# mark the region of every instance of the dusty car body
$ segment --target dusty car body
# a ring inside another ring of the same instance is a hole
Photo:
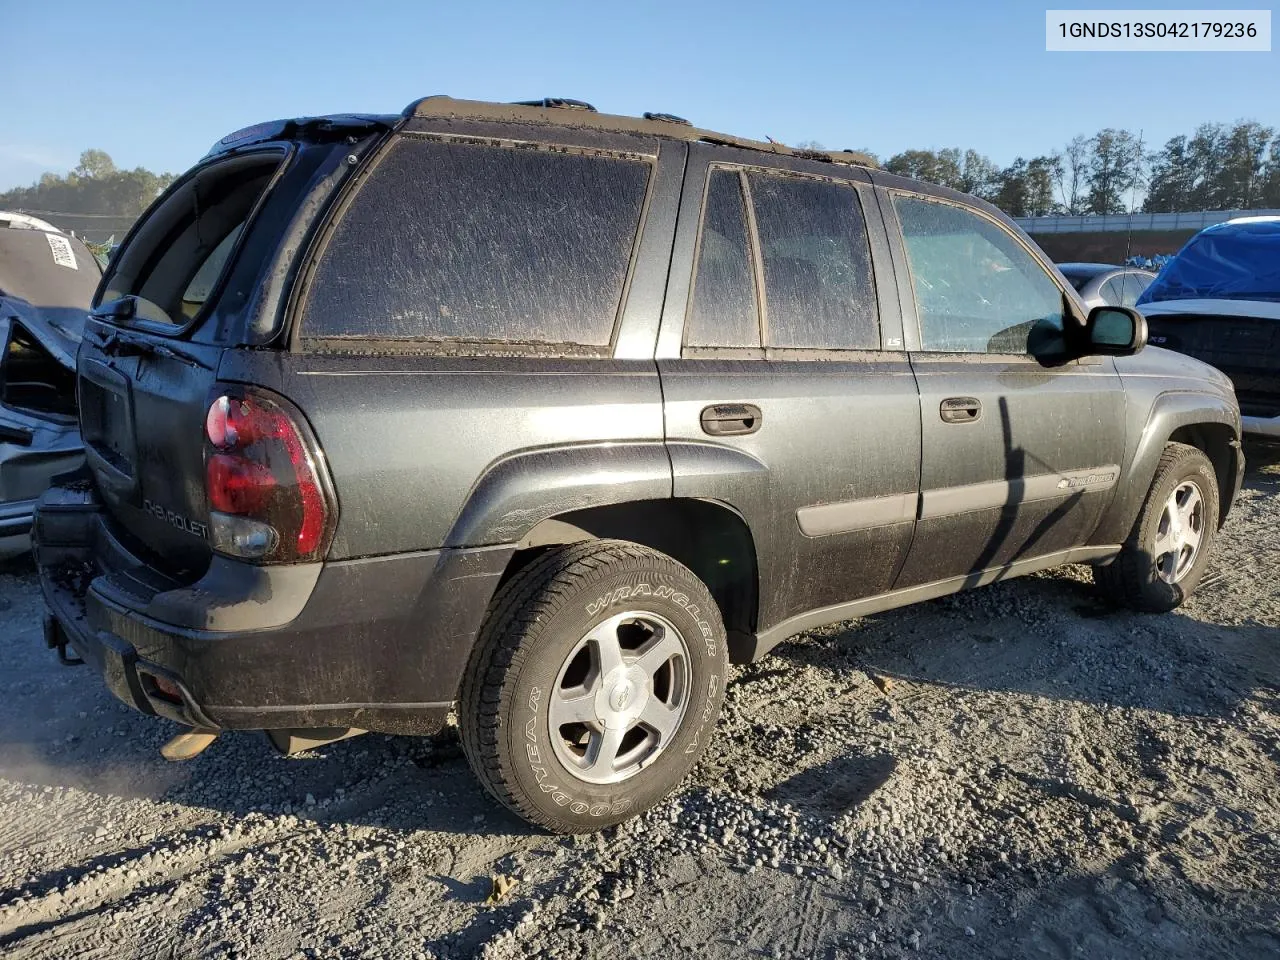
[[[1227,377],[1189,357],[1144,347],[1145,321],[1127,307],[1084,309],[1076,293],[1010,219],[982,200],[882,172],[854,154],[805,152],[699,129],[669,115],[609,116],[572,101],[496,104],[431,97],[391,117],[348,115],[274,122],[233,133],[163,194],[132,230],[102,280],[78,355],[79,408],[87,466],[42,494],[33,530],[50,648],[85,661],[123,703],[183,725],[164,756],[190,758],[224,730],[269,730],[275,740],[323,742],[356,730],[428,735],[456,711],[464,752],[491,796],[532,822],[563,833],[597,830],[649,808],[681,781],[712,738],[731,661],[752,661],[795,634],[1069,562],[1090,562],[1109,597],[1142,611],[1170,611],[1194,591],[1243,474],[1238,411]]]
[[[4,346],[0,367],[0,559],[13,557],[28,550],[34,504],[53,476],[78,467],[84,456],[76,417],[75,362],[87,310],[101,275],[97,261],[80,241],[30,218],[4,214],[0,219],[0,340]]]

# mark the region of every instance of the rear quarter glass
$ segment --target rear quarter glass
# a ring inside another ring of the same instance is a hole
[[[465,143],[403,135],[389,148],[339,215],[306,291],[301,336],[330,343],[354,339],[389,341],[564,346],[567,353],[608,353],[653,167],[652,161],[628,155]]]

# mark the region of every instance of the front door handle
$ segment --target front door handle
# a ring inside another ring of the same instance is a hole
[[[942,420],[947,423],[965,423],[977,421],[981,415],[981,404],[978,399],[970,397],[956,397],[943,400],[940,405],[940,415]]]
[[[731,436],[751,434],[759,430],[762,420],[762,413],[757,406],[749,404],[735,404],[731,403],[708,406],[702,410],[700,419],[703,432],[713,436]]]

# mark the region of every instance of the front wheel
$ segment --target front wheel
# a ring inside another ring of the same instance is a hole
[[[1215,468],[1202,451],[1186,444],[1171,443],[1166,446],[1139,517],[1120,555],[1110,565],[1094,568],[1095,579],[1114,601],[1147,612],[1166,612],[1179,606],[1193,593],[1203,575],[1218,526],[1219,492]]]
[[[474,772],[489,792],[521,817],[557,832],[588,832],[617,823],[656,804],[682,780],[706,748],[719,713],[728,661],[724,632],[718,608],[703,583],[692,572],[664,554],[623,541],[594,541],[548,550],[511,578],[496,594],[463,683],[458,709],[464,749]]]

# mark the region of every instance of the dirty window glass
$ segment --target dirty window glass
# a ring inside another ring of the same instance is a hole
[[[748,173],[764,269],[765,300],[767,309],[767,347],[833,349],[878,349],[880,345],[876,300],[864,223],[857,194],[852,187],[822,181]]]
[[[709,347],[760,347],[759,325],[744,205],[738,172],[715,170],[710,177],[704,211],[694,288],[686,337],[686,344]]]
[[[921,329],[922,346],[925,351],[1026,354],[1029,329],[1041,319],[1062,328],[1062,294],[1049,275],[1011,235],[988,220],[954,205],[895,195],[894,201],[907,251]]]
[[[314,277],[303,328],[307,336],[549,343],[606,347],[610,342],[650,171],[650,164],[629,159],[405,139],[378,164],[337,226]]]

